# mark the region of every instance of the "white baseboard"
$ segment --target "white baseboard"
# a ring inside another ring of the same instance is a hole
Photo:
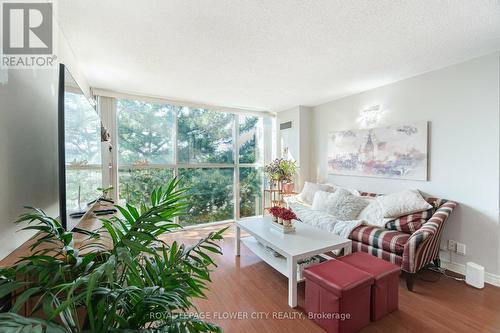
[[[441,259],[441,263],[442,267],[453,272],[460,274],[465,275],[466,271],[466,269],[465,265],[451,262]],[[500,275],[493,274],[488,272],[485,272],[485,282],[494,286],[499,287],[500,287]]]

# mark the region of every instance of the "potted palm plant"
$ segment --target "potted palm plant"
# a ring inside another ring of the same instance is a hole
[[[220,327],[199,319],[194,313],[193,298],[205,297],[211,269],[217,265],[210,254],[222,254],[219,242],[225,229],[210,234],[190,247],[177,242],[167,243],[160,236],[182,227],[174,222],[174,218],[186,212],[186,189],[178,187],[178,179],[174,179],[164,188],[155,189],[152,193],[150,202],[137,207],[130,205],[116,206],[121,216],[102,220],[103,227],[94,231],[75,229],[71,232],[65,231],[57,220],[34,208],[20,217],[17,223],[27,223],[23,230],[38,230],[39,234],[31,247],[32,253],[11,267],[0,269],[0,297],[15,293],[15,300],[9,312],[0,314],[0,332],[109,332],[121,330],[146,332],[153,329],[157,332],[220,332]],[[30,311],[24,316],[19,312],[28,301],[32,304]],[[84,241],[75,246],[74,233],[83,235]],[[104,246],[102,241],[105,237],[113,246]]]

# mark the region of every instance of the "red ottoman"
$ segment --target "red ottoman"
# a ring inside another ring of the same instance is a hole
[[[371,275],[375,281],[371,291],[371,320],[375,321],[380,319],[391,312],[398,309],[398,294],[400,267],[391,263],[363,252],[357,252],[337,259],[359,269]]]
[[[330,260],[321,264],[304,269],[304,275],[306,283],[305,289],[305,309],[309,317],[329,333],[341,333],[356,332],[369,324],[370,320],[370,288],[374,281],[371,275],[340,261],[334,260]]]

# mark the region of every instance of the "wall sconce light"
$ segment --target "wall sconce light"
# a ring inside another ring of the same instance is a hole
[[[372,127],[376,125],[380,120],[383,113],[382,109],[380,105],[375,105],[367,108],[361,111],[358,120],[362,125],[368,127]]]

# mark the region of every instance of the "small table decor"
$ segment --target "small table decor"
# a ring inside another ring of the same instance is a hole
[[[295,232],[295,228],[293,225],[292,221],[297,218],[296,214],[291,210],[283,207],[274,206],[269,209],[269,211],[272,216],[272,221],[271,226],[275,229],[285,233]]]

